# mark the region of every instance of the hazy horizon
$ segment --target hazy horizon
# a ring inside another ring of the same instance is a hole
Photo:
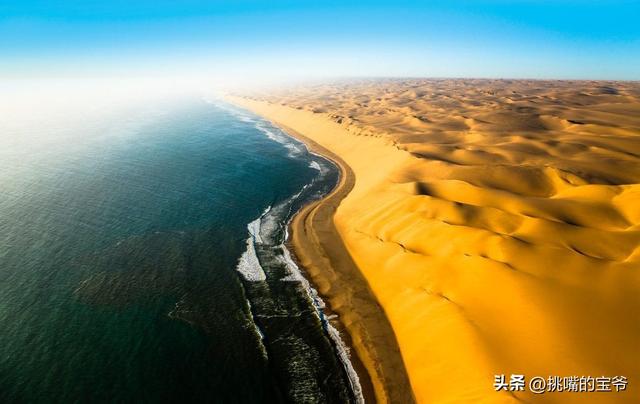
[[[123,1],[89,4],[73,1],[50,2],[28,0],[0,6],[0,34],[5,40],[0,45],[3,58],[0,76],[6,80],[41,78],[90,78],[144,77],[218,80],[222,84],[358,77],[415,77],[639,80],[640,76],[640,32],[635,21],[640,9],[636,1],[482,1],[429,2],[397,1],[390,4],[378,1],[357,2],[347,5],[332,1],[317,3],[243,1],[237,2],[191,0],[179,3],[143,1],[133,4]]]

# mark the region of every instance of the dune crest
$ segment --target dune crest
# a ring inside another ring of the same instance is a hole
[[[353,259],[383,308],[396,336],[417,402],[558,402],[633,402],[640,389],[640,298],[640,84],[616,82],[473,80],[415,80],[366,80],[310,86],[232,99],[269,119],[296,130],[342,158],[355,174],[355,185],[334,214],[335,225]],[[626,376],[629,380],[628,390],[620,393],[564,393],[494,392],[493,375],[513,373],[535,376]]]

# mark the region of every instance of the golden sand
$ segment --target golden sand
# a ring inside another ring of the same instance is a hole
[[[640,380],[640,83],[606,82],[451,80],[369,80],[310,86],[232,100],[307,137],[341,158],[355,176],[354,188],[338,205],[334,218],[337,233],[386,314],[396,339],[417,402],[637,402]],[[494,374],[513,374],[528,376],[627,376],[628,391],[605,393],[565,393],[494,392]],[[380,377],[368,367],[378,400],[396,402],[388,394],[390,381]],[[361,358],[370,347],[364,344],[356,349]]]

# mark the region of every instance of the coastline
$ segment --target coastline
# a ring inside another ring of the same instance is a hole
[[[638,375],[637,326],[619,308],[637,309],[640,216],[635,208],[639,201],[638,138],[638,87],[630,84],[599,82],[584,83],[560,82],[401,79],[305,87],[235,98],[236,103],[309,138],[339,156],[357,176],[352,191],[334,208],[333,225],[391,324],[416,402],[515,402],[538,397],[529,391],[513,394],[492,389],[493,376],[515,369],[527,375]],[[311,223],[310,241],[324,241],[326,236]],[[606,341],[609,349],[594,351],[593,346]],[[565,396],[567,402],[582,402],[580,396]],[[324,288],[333,289],[338,282],[330,278]],[[385,343],[376,337],[375,350]],[[339,303],[358,306],[345,299]]]
[[[350,358],[358,375],[365,401],[410,403],[415,401],[395,335],[387,317],[365,278],[351,257],[333,220],[334,213],[341,202],[353,189],[355,182],[353,170],[337,155],[308,137],[247,105],[240,99],[226,96],[225,100],[249,110],[270,121],[289,135],[303,142],[311,152],[318,154],[334,163],[340,171],[340,179],[335,188],[323,198],[306,205],[296,214],[290,224],[291,235],[289,243],[297,261],[307,274],[320,295],[328,304],[327,318],[332,318],[331,313],[336,313],[339,321],[329,320],[340,332],[348,347],[356,353]]]
[[[289,158],[297,160],[305,153],[305,162],[320,173],[301,188],[280,202],[267,206],[261,215],[247,225],[249,236],[246,242],[247,246],[235,270],[241,274],[246,293],[256,292],[257,296],[247,298],[257,333],[262,341],[265,356],[286,368],[292,363],[300,363],[303,369],[292,372],[289,376],[297,375],[297,379],[286,383],[286,390],[290,399],[296,402],[307,397],[320,397],[331,402],[352,402],[360,404],[364,401],[359,375],[355,370],[348,353],[349,348],[342,339],[332,316],[327,314],[324,302],[300,269],[289,242],[290,224],[297,211],[311,202],[331,192],[339,177],[339,171],[332,162],[316,153],[311,153],[305,144],[261,117],[256,120],[242,114],[238,115],[235,110],[227,110],[244,122],[250,122],[269,139],[284,146]],[[273,341],[291,341],[291,351],[285,346],[280,346],[280,354],[271,355]],[[287,306],[273,311],[278,305],[277,299],[266,305],[262,303],[273,291]],[[274,325],[269,323],[285,318],[283,311],[292,314],[291,321]],[[301,339],[297,330],[309,326],[315,330]],[[311,309],[316,316],[299,316],[301,310]],[[302,289],[285,286],[290,281],[300,282]],[[296,302],[292,295],[303,297],[304,302]],[[319,354],[318,362],[308,361],[315,354]],[[322,367],[330,373],[317,373]],[[325,385],[323,390],[318,389],[319,385]],[[328,181],[329,172],[333,179]],[[264,286],[270,291],[265,294]],[[325,363],[331,366],[328,370]],[[225,106],[217,106],[226,110]]]

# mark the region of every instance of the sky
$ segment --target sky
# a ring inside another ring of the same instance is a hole
[[[463,77],[639,80],[640,70],[640,1],[556,0],[398,1],[318,1],[86,0],[79,1],[33,0],[0,0],[0,78],[7,80],[50,77],[68,78],[87,77],[212,77],[222,82],[249,82],[265,80],[291,80],[332,77]]]

